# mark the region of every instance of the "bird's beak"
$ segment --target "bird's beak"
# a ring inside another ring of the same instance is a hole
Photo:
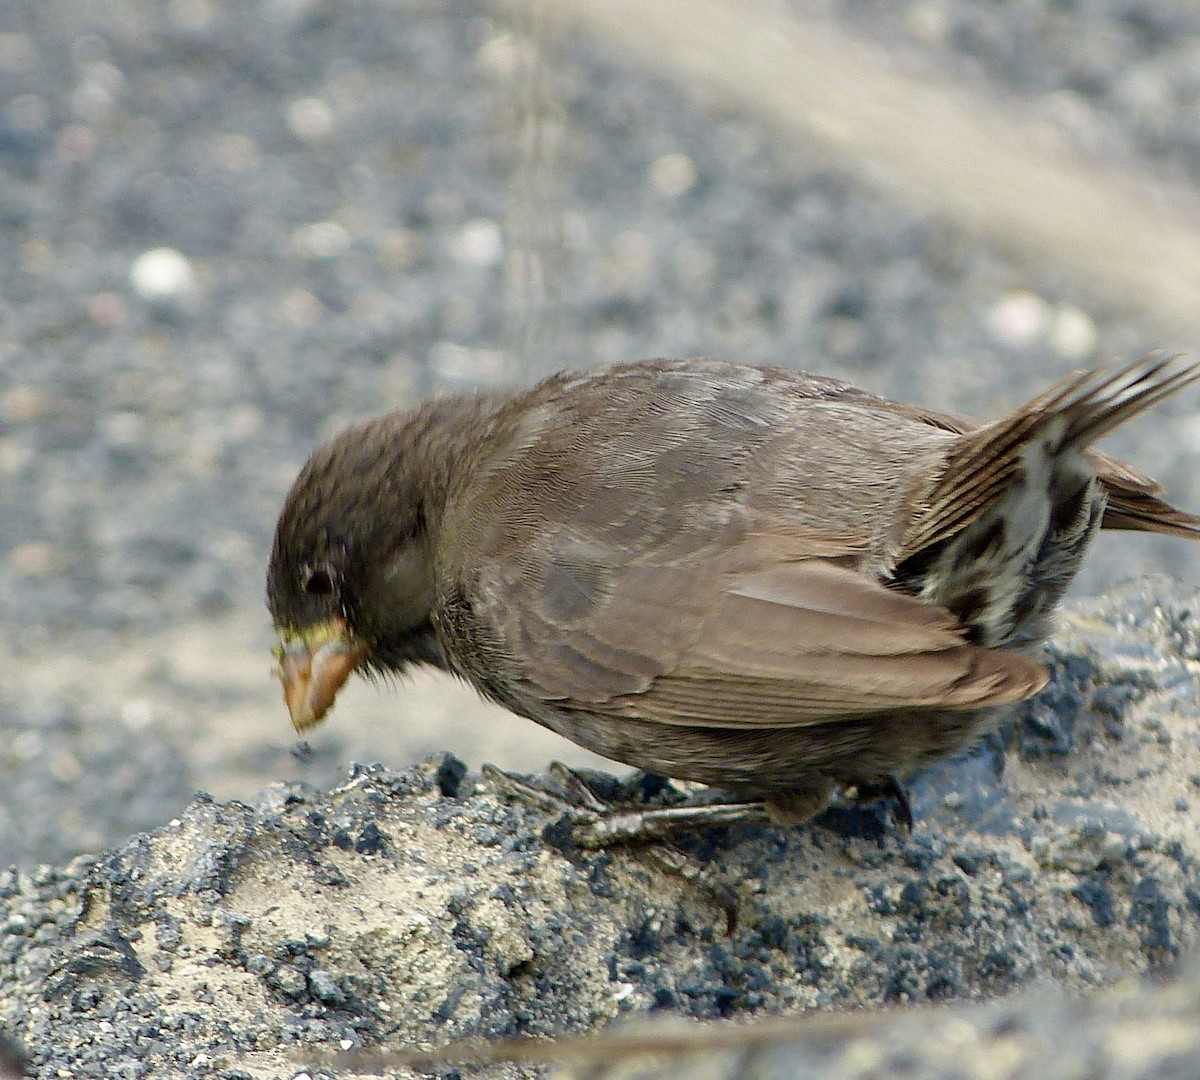
[[[277,663],[276,672],[283,686],[284,697],[294,728],[302,733],[321,721],[332,705],[338,691],[348,678],[366,659],[368,651],[362,643],[355,641],[342,618],[333,618],[302,630],[283,632],[274,652]]]

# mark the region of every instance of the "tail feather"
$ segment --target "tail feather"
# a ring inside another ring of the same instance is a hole
[[[1200,379],[1200,362],[1176,355],[1164,356],[1152,355],[1104,377],[1092,391],[1077,402],[1063,407],[1070,422],[1063,444],[1082,448],[1090,445],[1134,416],[1155,406]]]
[[[1120,368],[1077,373],[1000,420],[966,433],[948,455],[945,469],[923,501],[926,509],[911,523],[902,540],[901,560],[959,531],[974,519],[1015,480],[1024,450],[1038,440],[1047,440],[1047,453],[1081,452],[1118,426],[1200,380],[1200,361],[1154,354]],[[1111,519],[1107,513],[1105,523],[1109,528],[1126,528],[1193,536],[1200,535],[1200,519],[1178,510],[1156,497],[1160,487],[1123,464],[1097,454],[1093,460],[1112,501]]]
[[[1152,495],[1115,490],[1101,477],[1108,494],[1108,502],[1102,520],[1102,528],[1110,529],[1149,532],[1196,540],[1200,538],[1200,516],[1178,509],[1169,503]]]

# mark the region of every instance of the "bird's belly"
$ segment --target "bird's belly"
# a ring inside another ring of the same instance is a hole
[[[660,723],[582,711],[542,707],[533,718],[575,742],[603,756],[652,773],[709,784],[756,797],[780,796],[811,785],[819,778],[846,784],[901,775],[970,746],[1003,715],[1003,709],[949,710],[914,710],[835,720],[806,726],[740,729]]]

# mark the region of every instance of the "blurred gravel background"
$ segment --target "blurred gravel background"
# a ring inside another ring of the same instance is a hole
[[[791,145],[703,88],[673,86],[577,31],[537,24],[531,66],[527,17],[465,0],[265,0],[261,2],[8,0],[0,10],[0,864],[58,861],[168,820],[198,788],[243,799],[276,778],[331,782],[352,758],[403,764],[437,749],[520,767],[579,752],[432,676],[395,691],[359,686],[297,754],[270,669],[262,580],[272,526],[287,486],[314,443],[352,420],[451,386],[530,380],[549,368],[698,353],[799,366],[850,378],[874,390],[955,410],[994,415],[1073,367],[1156,348],[1200,348],[1149,319],[1095,308],[1058,271],[1000,254]],[[925,0],[864,5],[813,0],[846,33],[874,38],[908,66],[999,99],[1018,99],[1105,164],[1200,189],[1200,10],[1172,0]],[[1182,505],[1200,506],[1198,401],[1176,401],[1108,445],[1164,480]],[[1199,563],[1183,543],[1108,539],[1081,585],[1086,592],[1152,569],[1196,580]],[[514,266],[528,244],[548,275],[549,312],[530,329]]]

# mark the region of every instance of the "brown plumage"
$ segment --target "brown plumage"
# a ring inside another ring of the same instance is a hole
[[[1050,633],[1052,613],[1098,527],[1200,537],[1200,519],[1162,501],[1160,486],[1128,465],[1089,450],[1094,439],[1200,378],[1197,362],[1150,357],[1121,369],[1075,375],[995,423],[983,424],[882,399],[830,378],[700,359],[650,361],[587,374],[559,374],[522,393],[448,397],[353,427],[314,453],[289,494],[278,525],[268,576],[268,603],[280,637],[280,669],[293,722],[301,730],[319,721],[353,669],[400,672],[410,663],[429,663],[466,678],[480,693],[604,755],[655,772],[723,787],[766,803],[775,818],[797,821],[821,808],[838,785],[876,784],[970,744],[985,729],[994,707],[1035,694],[1048,677],[1030,651]]]

